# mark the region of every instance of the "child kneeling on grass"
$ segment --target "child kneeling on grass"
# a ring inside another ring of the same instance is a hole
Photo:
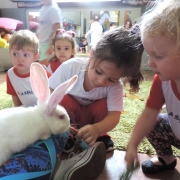
[[[117,28],[106,33],[91,51],[89,60],[74,58],[63,63],[49,79],[50,87],[52,91],[59,85],[77,74],[77,79],[73,86],[67,90],[66,94],[61,102],[61,104],[67,111],[70,117],[72,126],[78,130],[76,137],[81,138],[91,147],[96,141],[103,141],[108,151],[113,149],[114,143],[108,135],[107,132],[111,131],[118,123],[120,119],[120,115],[123,108],[123,86],[121,80],[123,78],[130,83],[131,91],[135,92],[139,90],[139,85],[143,78],[140,71],[142,52],[143,54],[143,47],[138,36],[122,28]],[[73,136],[72,140],[69,140],[65,148],[66,153],[72,151],[76,140]]]

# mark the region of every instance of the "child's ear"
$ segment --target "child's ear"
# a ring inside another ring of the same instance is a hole
[[[36,54],[34,58],[35,61],[38,60],[39,56],[39,54]]]

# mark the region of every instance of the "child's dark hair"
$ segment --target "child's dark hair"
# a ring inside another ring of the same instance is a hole
[[[132,33],[132,32],[119,27],[103,35],[101,39],[93,50],[93,57],[91,57],[101,61],[110,61],[116,64],[117,66],[118,67],[122,69],[123,73],[123,77],[124,83],[129,82],[130,86],[130,92],[137,92],[139,89],[139,85],[143,78],[142,74],[140,70],[143,51],[144,50],[140,37],[136,34]]]
[[[81,40],[81,42],[83,42],[87,40],[85,37],[82,37]]]
[[[111,22],[109,26],[109,27],[113,26],[117,26],[118,25],[114,22]]]
[[[74,31],[66,31],[63,29],[58,29],[57,28],[56,33],[53,39],[52,40],[52,45],[55,46],[56,41],[61,40],[65,40],[69,41],[72,45],[72,49],[76,49],[76,44],[75,37],[76,35]],[[53,56],[49,61],[51,61],[57,58],[56,57],[54,54],[54,58]],[[73,54],[72,59],[74,56]]]
[[[90,18],[95,21],[99,21],[100,17],[98,14],[95,14]]]

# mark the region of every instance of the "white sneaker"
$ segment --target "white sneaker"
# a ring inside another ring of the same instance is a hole
[[[103,142],[96,142],[95,144],[82,152],[67,160],[62,160],[59,168],[57,171],[53,180],[91,180],[99,176],[103,169],[104,169],[106,158],[106,150],[105,146]]]

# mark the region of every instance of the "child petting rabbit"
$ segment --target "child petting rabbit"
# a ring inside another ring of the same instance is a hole
[[[10,69],[8,71],[6,79],[7,85],[7,94],[11,95],[13,100],[14,106],[20,106],[22,105],[26,107],[28,106],[32,106],[36,105],[37,101],[37,97],[34,94],[31,87],[30,78],[30,64],[37,60],[38,56],[38,40],[35,34],[32,32],[28,30],[21,30],[16,32],[12,35],[12,36],[9,43],[9,51],[12,62],[14,66]],[[47,72],[49,78],[50,74],[50,73]]]
[[[57,167],[61,154],[62,153],[69,134],[68,130],[70,125],[69,117],[65,109],[58,104],[62,99],[65,93],[76,81],[77,77],[75,76],[58,86],[50,96],[50,93],[47,75],[45,70],[39,63],[32,63],[30,70],[30,78],[33,90],[38,99],[38,106],[23,108],[25,107],[16,107],[3,110],[0,111],[0,178],[7,179],[14,179],[23,180],[27,179],[48,180],[52,179],[55,173],[55,179],[60,176],[67,175],[71,179],[76,179],[80,172],[85,168],[98,166],[96,173],[93,173],[93,177],[97,177],[102,171],[104,167],[106,158],[106,150],[104,144],[100,142],[82,152],[73,158],[68,160],[63,160],[62,166],[56,171],[55,164]],[[80,177],[89,180],[87,173]],[[63,180],[67,180],[67,178],[62,178],[57,178]],[[95,170],[92,167],[90,171]]]
[[[135,34],[122,28],[117,28],[103,35],[95,47],[91,49],[89,60],[83,59],[73,58],[61,64],[57,70],[53,73],[49,79],[49,84],[52,92],[59,85],[75,75],[78,76],[77,80],[72,87],[67,92],[60,104],[67,110],[74,128],[78,129],[77,135],[69,140],[65,149],[66,152],[71,151],[74,147],[77,138],[82,138],[90,147],[97,141],[103,141],[106,147],[107,151],[113,150],[114,143],[107,133],[113,129],[119,122],[121,113],[123,109],[123,88],[122,81],[119,79],[123,78],[129,83],[131,92],[137,92],[139,89],[139,85],[143,78],[140,70],[143,47],[139,37]]]

